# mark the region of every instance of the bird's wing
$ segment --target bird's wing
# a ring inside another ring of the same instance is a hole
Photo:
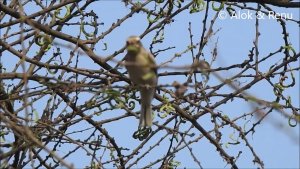
[[[148,59],[150,64],[152,65],[150,66],[153,66],[152,70],[154,71],[157,76],[157,69],[156,65],[157,67],[154,56],[149,52],[146,53],[148,53],[147,56]]]

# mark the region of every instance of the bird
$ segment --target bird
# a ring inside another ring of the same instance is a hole
[[[126,45],[127,53],[124,58],[125,63],[125,67],[129,75],[129,78],[137,88],[139,90],[141,98],[141,110],[139,122],[139,129],[151,128],[152,124],[152,108],[151,103],[155,94],[157,84],[158,80],[157,71],[157,67],[154,56],[148,51],[142,45],[140,37],[136,36],[131,36],[126,40]]]

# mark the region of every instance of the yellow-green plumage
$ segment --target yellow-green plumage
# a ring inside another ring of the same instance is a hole
[[[140,41],[139,37],[133,36],[128,38],[126,47],[128,52],[125,57],[125,66],[128,71],[130,79],[133,83],[137,85],[141,95],[141,115],[140,120],[139,127],[150,127],[152,124],[152,114],[151,103],[155,93],[155,88],[157,84],[157,72],[155,60],[152,54],[145,49],[142,45]]]

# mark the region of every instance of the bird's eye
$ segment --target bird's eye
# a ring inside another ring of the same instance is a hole
[[[130,45],[129,41],[126,41],[126,45]]]

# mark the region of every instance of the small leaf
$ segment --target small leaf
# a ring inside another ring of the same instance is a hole
[[[104,48],[102,49],[103,51],[107,50],[107,45],[108,47],[107,43],[104,43]]]
[[[283,48],[289,50],[287,51],[292,51],[294,57],[296,54],[296,52],[294,48],[290,45],[286,46],[283,46]]]
[[[212,5],[213,10],[218,11],[222,10],[224,7],[224,2],[221,2],[221,3],[219,7],[215,7],[214,4],[216,2],[213,2]]]
[[[64,6],[66,9],[66,15],[65,13],[64,17],[60,17],[59,15],[61,10],[63,9],[61,8],[60,8],[56,10],[55,10],[54,14],[55,18],[58,18],[59,20],[63,20],[67,18],[70,14],[71,12],[70,11],[70,7],[68,6]]]
[[[290,127],[296,127],[298,123],[299,120],[300,122],[300,115],[293,115],[289,117],[288,123]]]

